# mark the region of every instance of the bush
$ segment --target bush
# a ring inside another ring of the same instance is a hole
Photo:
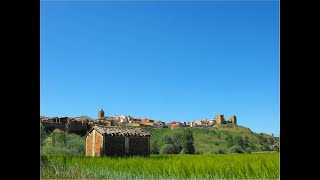
[[[246,148],[245,151],[247,153],[251,153],[251,149],[250,148]]]
[[[242,148],[244,148],[244,142],[241,136],[237,136],[235,137],[234,137],[233,141],[234,145],[238,145]]]
[[[244,153],[244,151],[239,145],[235,145],[233,146],[228,149],[229,153]]]
[[[181,145],[184,150],[185,148],[185,153],[188,154],[194,154],[195,152],[194,142],[193,133],[190,129],[185,129],[183,132],[182,142]],[[209,130],[208,131],[209,133]]]
[[[51,134],[52,142],[47,142],[42,146],[41,151],[43,151],[43,153],[50,154],[56,154],[75,155],[81,155],[85,154],[86,147],[85,142],[85,138],[75,134],[71,134],[61,131],[57,132],[52,132]]]
[[[261,151],[270,151],[270,147],[267,145],[265,144],[261,146]]]
[[[47,137],[46,130],[42,123],[40,123],[40,147],[42,147],[45,143],[45,141]]]
[[[180,154],[187,154],[186,150],[183,148],[180,152]]]
[[[226,152],[224,148],[220,148],[213,153],[217,154],[225,154]]]
[[[159,150],[158,146],[157,141],[152,141],[151,146],[151,154],[159,154]]]
[[[174,154],[175,152],[175,150],[174,145],[170,144],[165,144],[160,150],[160,154]]]
[[[224,149],[219,149],[218,152],[218,154],[225,154],[226,153]]]

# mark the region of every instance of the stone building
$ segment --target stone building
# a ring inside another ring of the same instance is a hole
[[[224,114],[223,116],[223,114],[220,114],[216,115],[216,116],[214,120],[216,121],[216,124],[225,124]]]
[[[124,123],[128,123],[132,120],[134,119],[130,116],[122,115],[116,115],[118,116],[114,116],[114,119],[120,122]]]
[[[106,126],[96,125],[90,129],[86,136],[86,156],[122,156],[135,155],[150,156],[150,139],[151,133],[143,131],[139,128],[130,128],[110,127]]]
[[[230,115],[230,122],[233,124],[237,124],[237,120],[236,116],[232,115],[231,117]]]
[[[88,123],[84,123],[86,122],[79,120],[74,119],[76,118],[62,117],[54,117],[52,118],[43,119],[42,122],[42,123],[48,133],[52,132],[56,129],[60,129],[61,130],[70,133],[74,133],[83,136],[85,135],[88,128]]]
[[[101,119],[105,117],[105,115],[103,110],[102,107],[100,111],[98,111],[98,119]]]

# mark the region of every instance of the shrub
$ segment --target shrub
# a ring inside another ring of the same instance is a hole
[[[193,133],[190,129],[185,129],[183,132],[182,142],[181,145],[185,152],[185,153],[190,154],[194,154],[195,152],[194,142]]]
[[[175,150],[174,145],[170,144],[165,144],[160,150],[160,154],[174,154],[175,152]]]
[[[270,147],[266,144],[265,144],[261,146],[261,150],[264,151],[270,151]]]
[[[159,154],[159,150],[158,146],[157,141],[152,141],[151,148],[151,154]]]
[[[239,145],[235,145],[233,146],[228,149],[229,153],[244,153],[244,151]]]
[[[218,150],[216,154],[225,154],[226,153],[225,149],[222,148],[218,149]]]
[[[85,138],[75,134],[71,134],[61,131],[58,132],[52,132],[51,134],[52,142],[47,142],[42,146],[41,151],[48,154],[56,154],[75,155],[81,155],[85,154],[86,147],[85,146]]]
[[[241,136],[237,136],[235,137],[234,137],[233,141],[234,145],[238,145],[242,148],[244,148],[244,142]]]
[[[180,154],[187,154],[186,150],[183,148],[180,152]]]
[[[247,153],[251,153],[251,149],[250,148],[246,148],[245,151]]]

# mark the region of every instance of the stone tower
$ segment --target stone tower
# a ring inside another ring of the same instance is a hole
[[[230,120],[232,124],[237,124],[237,120],[236,116],[232,115],[231,117],[230,115]]]
[[[101,119],[105,117],[104,114],[104,112],[102,108],[101,109],[98,113],[98,119]]]
[[[220,114],[216,115],[215,119],[217,124],[224,124],[225,123],[224,116],[223,114]]]

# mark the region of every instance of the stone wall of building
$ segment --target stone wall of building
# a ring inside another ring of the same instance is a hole
[[[117,155],[121,156],[125,155],[125,137],[123,136],[105,136],[105,151],[107,156],[117,156]]]
[[[146,156],[150,155],[150,138],[148,137],[129,137],[129,155],[141,155]]]
[[[67,124],[67,132],[69,133],[73,133],[78,134],[82,136],[86,134],[87,131],[89,126],[88,125],[87,123],[84,123],[80,121],[71,121],[71,122]]]
[[[93,133],[90,133],[86,138],[86,156],[92,156],[93,142]]]
[[[215,121],[216,119],[216,124],[225,124],[225,122],[224,115],[220,114],[218,114],[217,116],[216,114]]]
[[[237,124],[237,120],[236,116],[232,115],[231,117],[230,115],[230,120],[232,124]]]
[[[45,128],[47,133],[51,133],[52,132],[56,129],[59,129],[63,131],[66,131],[66,124],[61,123],[47,122],[42,122],[42,123]]]
[[[95,149],[94,147],[95,151],[95,156],[103,156],[103,137],[100,133],[96,132],[95,135]]]
[[[80,122],[82,121],[70,120],[65,120],[61,119],[59,123],[59,120],[49,121],[42,122],[42,123],[45,128],[47,133],[51,133],[52,132],[56,129],[60,129],[61,130],[70,133],[74,133],[79,135],[84,136],[89,128],[88,123]]]

